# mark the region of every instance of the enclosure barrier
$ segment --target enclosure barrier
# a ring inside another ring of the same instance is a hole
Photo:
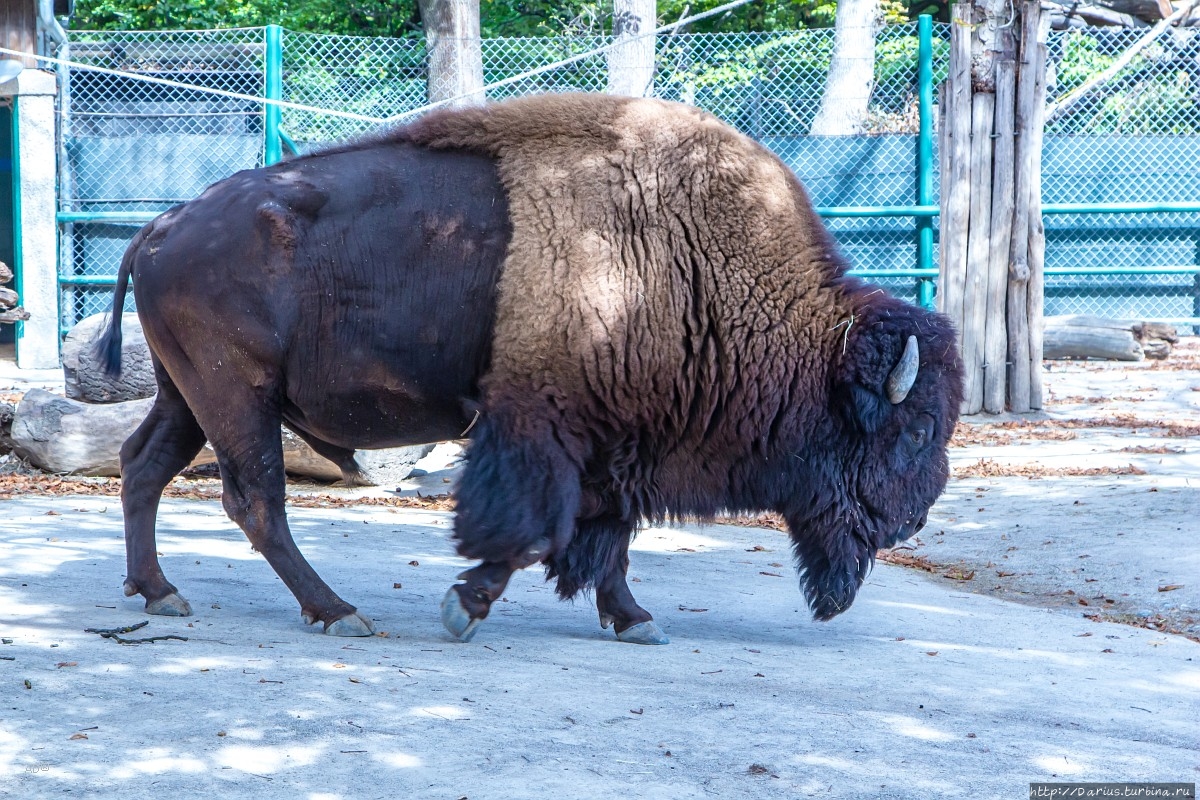
[[[421,41],[302,34],[272,27],[187,33],[72,32],[72,59],[135,74],[126,78],[89,76],[83,69],[70,69],[60,102],[66,159],[59,206],[61,323],[66,331],[81,317],[108,308],[121,252],[136,228],[232,171],[271,163],[328,141],[365,132],[367,124],[319,113],[323,107],[378,118],[398,115],[425,102],[425,53]],[[808,137],[808,129],[820,100],[832,45],[832,29],[763,34],[682,34],[659,37],[655,94],[708,109],[777,152],[805,181],[817,208],[859,274],[928,307],[933,305],[939,208],[933,88],[946,71],[948,27],[923,16],[916,23],[885,28],[877,37],[875,86],[867,136]],[[1145,202],[1079,202],[1097,183],[1070,172],[1096,148],[1119,150],[1121,137],[1156,135],[1174,145],[1194,139],[1200,156],[1200,127],[1181,101],[1157,116],[1139,99],[1133,121],[1111,110],[1127,99],[1117,91],[1086,104],[1047,131],[1047,141],[1067,162],[1062,179],[1046,174],[1043,186],[1047,223],[1047,313],[1087,313],[1200,323],[1200,224],[1200,203],[1154,197],[1200,197],[1200,186],[1184,175],[1137,183]],[[605,37],[484,40],[485,82],[510,81],[534,68],[605,45]],[[1080,70],[1097,68],[1123,41],[1104,32],[1070,31],[1054,38],[1061,94],[1078,84]],[[601,56],[505,84],[491,99],[543,91],[604,90],[607,66]],[[1130,65],[1121,85],[1144,96],[1145,82],[1170,83],[1174,61],[1149,50]],[[261,97],[257,104],[183,88],[165,89],[137,81],[138,74],[169,76],[181,84]],[[1174,31],[1189,38],[1181,52],[1200,46],[1200,33]],[[1112,191],[1126,191],[1118,176]],[[308,111],[279,102],[318,107]]]

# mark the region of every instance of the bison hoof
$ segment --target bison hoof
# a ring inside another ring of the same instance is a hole
[[[372,622],[359,612],[355,612],[331,623],[325,627],[325,634],[333,636],[350,637],[370,636],[374,634],[374,628]]]
[[[462,604],[461,596],[453,585],[445,595],[441,603],[441,620],[448,631],[457,638],[464,642],[470,641],[483,618],[472,618]]]
[[[187,617],[193,614],[189,602],[176,593],[171,593],[157,600],[146,602],[145,612],[155,615]]]
[[[616,632],[617,639],[623,642],[647,645],[662,645],[669,644],[669,639],[654,621],[648,620],[631,626],[623,631]]]

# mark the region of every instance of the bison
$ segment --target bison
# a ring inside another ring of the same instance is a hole
[[[816,620],[826,620],[849,608],[878,551],[919,531],[948,478],[947,446],[961,402],[961,373],[953,329],[946,319],[846,275],[846,265],[794,174],[770,152],[702,111],[675,103],[594,95],[551,95],[431,115],[381,135],[230,177],[153,220],[134,237],[120,266],[113,311],[122,309],[130,276],[159,386],[152,411],[121,450],[128,572],[124,592],[144,596],[149,614],[188,615],[191,610],[158,565],[154,525],[160,492],[209,440],[219,461],[225,508],[298,599],[304,619],[336,635],[368,635],[373,625],[322,581],[294,544],[285,517],[281,422],[354,478],[353,450],[471,437],[467,463],[456,496],[455,538],[459,554],[482,563],[463,573],[442,602],[442,621],[458,638],[469,640],[514,571],[540,562],[564,599],[592,588],[601,623],[626,642],[665,643],[668,639],[632,595],[626,579],[629,543],[640,521],[735,512],[775,511],[787,522],[807,602]],[[99,343],[109,372],[119,372],[119,313]]]

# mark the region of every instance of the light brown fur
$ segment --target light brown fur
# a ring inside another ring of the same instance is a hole
[[[670,435],[701,434],[719,408],[741,418],[737,438],[743,445],[760,437],[787,396],[777,388],[795,385],[793,370],[828,369],[828,329],[846,314],[829,282],[842,273],[828,237],[796,178],[774,155],[705,112],[671,102],[569,94],[538,96],[477,109],[431,116],[406,129],[401,137],[420,146],[476,151],[495,157],[508,195],[513,232],[501,280],[489,386],[519,387],[534,394],[593,398],[625,426],[652,426]],[[757,396],[761,383],[777,389],[770,398]],[[804,388],[820,391],[822,382],[805,381]],[[670,408],[676,419],[661,417]]]

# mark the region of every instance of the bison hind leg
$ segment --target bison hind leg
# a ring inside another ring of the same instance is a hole
[[[158,561],[155,530],[157,514],[162,492],[178,472],[187,466],[204,445],[205,435],[188,406],[156,360],[155,365],[159,389],[151,411],[123,445],[120,452],[122,477],[121,496],[124,517],[127,564],[124,592],[126,596],[143,595],[146,613],[169,616],[191,616],[191,607],[166,578]]]

